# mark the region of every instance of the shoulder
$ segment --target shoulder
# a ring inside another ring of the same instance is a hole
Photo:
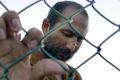
[[[80,74],[79,74],[77,70],[75,73],[75,79],[73,80],[82,80],[82,78]]]

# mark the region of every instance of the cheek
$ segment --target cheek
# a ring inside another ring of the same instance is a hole
[[[67,44],[67,39],[61,34],[56,32],[56,33],[53,34],[48,40],[48,44],[52,46],[57,47],[65,46],[66,42]]]

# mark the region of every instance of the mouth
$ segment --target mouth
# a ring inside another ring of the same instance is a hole
[[[72,54],[71,56],[71,51],[69,49],[65,48],[56,48],[58,49],[54,48],[51,48],[45,47],[46,51],[48,51],[49,55],[50,54],[54,57],[60,60],[65,61],[66,61],[71,58]],[[46,57],[50,58],[47,56],[46,56]]]
[[[70,53],[57,53],[57,58],[61,60],[65,61],[71,58],[71,57]]]

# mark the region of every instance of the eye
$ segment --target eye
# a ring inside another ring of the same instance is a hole
[[[65,35],[67,37],[73,37],[74,35],[74,33],[72,31],[68,30],[62,30],[63,35]]]

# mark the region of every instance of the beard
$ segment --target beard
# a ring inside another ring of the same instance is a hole
[[[64,61],[65,61],[69,60],[72,56],[71,50],[67,48],[61,46],[57,46],[50,44],[53,42],[49,41],[51,42],[46,42],[44,48],[49,54],[57,59]],[[45,54],[46,57],[49,58],[51,58],[49,56]]]

